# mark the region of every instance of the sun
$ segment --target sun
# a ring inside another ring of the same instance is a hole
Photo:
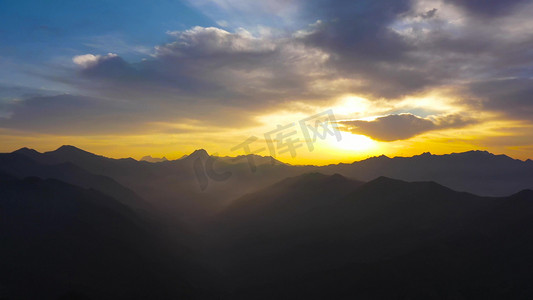
[[[340,142],[335,139],[327,139],[331,147],[336,149],[349,150],[359,152],[366,152],[374,150],[378,148],[378,143],[367,136],[354,134],[348,133],[350,132],[341,131],[341,138]]]

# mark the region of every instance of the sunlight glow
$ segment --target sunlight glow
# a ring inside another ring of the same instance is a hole
[[[352,134],[348,132],[342,132],[342,137],[341,141],[337,141],[333,139],[329,139],[330,145],[337,149],[357,151],[357,152],[370,151],[376,148],[378,144],[377,142],[366,136],[362,135]]]
[[[342,98],[339,104],[333,107],[333,110],[337,118],[352,118],[355,116],[360,116],[368,111],[370,104],[368,100],[360,97],[354,96],[346,96]]]

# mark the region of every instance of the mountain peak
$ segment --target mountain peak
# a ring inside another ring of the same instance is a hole
[[[59,155],[63,157],[99,157],[99,155],[97,155],[74,146],[68,145],[64,145],[55,150],[43,154]]]
[[[39,160],[39,159],[42,155],[41,153],[33,149],[28,148],[26,147],[25,147],[12,152],[14,154],[20,155],[33,160]]]
[[[366,160],[379,160],[383,161],[386,160],[390,160],[391,158],[383,154],[382,155],[376,156],[371,157]]]
[[[33,149],[25,147],[21,148],[17,150],[13,151],[13,153],[26,154],[39,154],[39,152]]]
[[[204,149],[198,149],[189,154],[190,155],[185,155],[179,159],[182,160],[189,160],[198,158],[203,159],[205,159],[209,157],[210,156],[206,150]]]
[[[395,183],[407,183],[401,180],[393,179],[389,177],[384,176],[380,176],[375,179],[369,182],[369,184],[378,184]]]
[[[229,158],[233,161],[237,161],[243,159],[251,158],[255,160],[261,164],[261,163],[268,162],[269,164],[276,165],[290,165],[288,164],[280,161],[271,156],[263,156],[255,154],[248,154],[244,155],[239,155],[235,157],[227,157],[225,158]]]
[[[457,153],[453,153],[450,155],[454,155],[473,156],[473,155],[489,157],[487,156],[495,156],[495,155],[487,151],[483,150],[472,150],[470,151],[463,152]]]
[[[336,180],[345,179],[346,179],[346,177],[338,173],[336,173],[332,175],[329,177]]]
[[[72,151],[81,152],[88,152],[81,149],[71,145],[62,145],[62,146],[58,148],[53,152],[74,152]]]
[[[191,153],[188,157],[202,157],[209,156],[208,152],[204,149],[198,149]]]

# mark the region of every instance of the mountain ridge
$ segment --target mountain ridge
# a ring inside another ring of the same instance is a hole
[[[215,206],[207,203],[208,199],[219,199],[218,203],[229,203],[243,195],[277,182],[281,179],[311,172],[317,172],[329,175],[338,174],[351,179],[367,182],[382,176],[407,181],[433,181],[457,191],[462,191],[484,196],[506,196],[528,188],[533,190],[533,166],[531,162],[516,160],[504,155],[494,155],[486,151],[471,151],[441,155],[434,155],[428,152],[410,157],[398,157],[390,158],[383,155],[351,163],[322,166],[278,164],[269,157],[248,156],[228,157],[212,157],[203,149],[196,150],[184,158],[157,163],[151,163],[129,159],[114,159],[92,154],[71,146],[60,147],[61,152],[71,153],[67,155],[59,155],[57,151],[41,153],[22,148],[19,152],[43,163],[52,163],[71,162],[92,173],[109,177],[134,191],[142,197],[150,197],[159,190],[158,200],[177,203],[184,203],[191,199],[203,199],[195,202],[204,206]],[[225,174],[221,180],[208,174]],[[200,189],[199,178],[204,178],[203,182],[205,191]],[[172,200],[170,195],[174,195],[182,199]],[[171,181],[177,186],[172,187]],[[208,160],[209,156],[215,159]],[[252,161],[256,166],[250,165]]]
[[[310,165],[312,166],[321,167],[338,165],[343,164],[353,164],[363,162],[367,160],[380,159],[380,158],[387,159],[415,158],[432,157],[466,156],[474,154],[482,156],[509,159],[521,162],[533,162],[532,158],[522,159],[513,158],[505,154],[498,154],[492,153],[486,150],[470,150],[462,152],[453,152],[445,154],[433,154],[430,152],[424,152],[420,154],[416,154],[411,156],[394,156],[390,157],[384,154],[378,155],[363,159],[354,161],[350,163],[335,163],[324,165]],[[19,152],[28,155],[31,153],[41,154],[52,153],[83,153],[115,160],[125,159],[129,159],[132,157],[114,158],[109,158],[103,155],[95,154],[72,145],[61,145],[57,149],[49,151],[41,152],[31,148],[25,147],[12,151],[12,152]],[[186,154],[179,158],[168,160],[171,161],[179,160],[193,155],[206,156],[211,156],[208,151],[200,147],[189,154]],[[275,159],[271,156],[264,156],[253,154],[246,154],[248,155],[226,156],[213,156],[220,158],[226,158],[237,159],[248,156],[255,157]],[[287,164],[287,163],[274,159],[283,164]],[[310,166],[308,165],[294,165],[297,166]],[[148,155],[144,157],[152,157]]]

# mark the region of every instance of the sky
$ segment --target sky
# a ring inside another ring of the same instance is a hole
[[[0,152],[10,152],[24,146],[47,152],[67,143],[104,156],[140,158],[147,155],[172,159],[202,148],[215,155],[232,156],[250,153],[275,157],[285,162],[296,164],[324,164],[354,161],[377,155],[408,156],[429,152],[439,154],[477,150],[484,150],[521,159],[533,158],[533,1],[513,0],[403,0],[387,1],[365,0],[276,0],[266,1],[220,0],[172,1],[168,0],[90,1],[51,1],[3,0],[0,4]]]

